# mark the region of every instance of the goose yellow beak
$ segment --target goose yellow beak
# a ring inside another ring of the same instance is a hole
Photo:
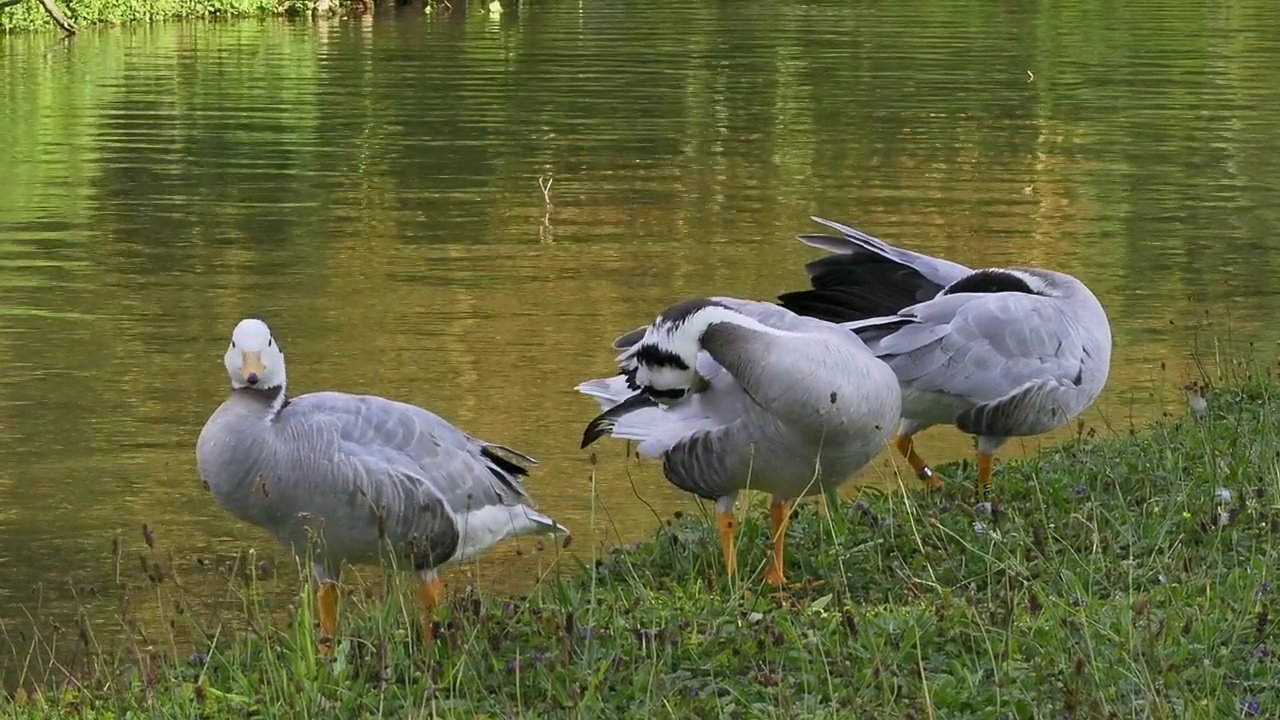
[[[240,371],[245,382],[251,385],[255,385],[261,378],[264,373],[264,368],[261,360],[261,356],[260,352],[254,351],[244,351],[242,354],[242,359]]]

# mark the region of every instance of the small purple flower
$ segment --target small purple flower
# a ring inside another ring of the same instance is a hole
[[[1260,643],[1253,649],[1252,654],[1253,659],[1257,661],[1264,661],[1270,659],[1273,653],[1267,644]]]
[[[578,630],[578,636],[580,640],[584,640],[595,637],[595,633],[593,629],[589,627],[580,627]]]
[[[531,653],[530,658],[535,665],[541,665],[544,660],[544,656],[542,652],[536,650]]]
[[[518,663],[513,660],[507,663],[504,669],[506,674],[510,675],[515,673],[519,667]]]
[[[207,664],[208,660],[207,656],[202,653],[196,652],[189,655],[188,662],[195,667],[203,667]]]
[[[1272,582],[1264,580],[1259,587],[1258,591],[1255,594],[1255,600],[1260,600],[1262,597],[1270,592],[1272,588]]]
[[[1254,698],[1250,697],[1242,700],[1240,704],[1241,712],[1242,716],[1257,716],[1260,712],[1260,706],[1258,701]]]
[[[695,687],[689,687],[687,693],[689,698],[694,698],[699,696],[699,690]]]
[[[869,505],[864,499],[859,499],[854,502],[853,507],[854,510],[860,512],[864,512],[868,509]]]
[[[1082,498],[1088,494],[1088,488],[1082,484],[1077,484],[1071,488],[1070,495],[1072,499],[1078,499]]]

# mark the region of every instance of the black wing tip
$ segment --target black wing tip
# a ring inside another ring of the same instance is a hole
[[[643,392],[637,392],[616,405],[598,415],[590,421],[584,431],[580,449],[584,449],[602,437],[610,433],[616,425],[618,419],[634,411],[646,408],[659,406],[656,401]]]
[[[782,307],[798,314],[837,323],[855,321],[896,314],[905,308],[936,296],[943,288],[915,270],[896,261],[859,248],[850,254],[831,255],[809,262],[806,267],[810,282],[810,289],[790,292],[777,296]]]
[[[850,322],[894,314],[906,304],[900,306],[896,303],[885,302],[883,298],[870,297],[863,293],[850,290],[837,290],[811,289],[784,293],[778,296],[778,304],[785,309],[798,315],[835,323]]]
[[[1024,429],[1018,428],[1015,420],[1028,396],[1024,394],[1014,394],[992,402],[972,407],[958,414],[954,422],[955,427],[964,433],[978,437],[1009,437],[1025,435]],[[1061,424],[1066,424],[1065,418]]]
[[[810,220],[840,234],[839,239],[854,242],[864,242],[868,240],[882,242],[879,238],[849,223],[835,220],[811,214]],[[830,237],[836,237],[825,233],[808,233],[812,235],[826,235]]]
[[[847,248],[837,254],[858,253],[865,253],[880,256],[880,253],[858,244],[868,237],[874,237],[854,228],[856,235],[841,231],[839,235],[826,232],[812,232],[798,233],[795,237],[803,242],[816,241],[828,241],[828,244],[841,243],[847,244]]]
[[[844,227],[848,227],[847,225],[818,215],[811,215],[810,220],[814,222],[825,226],[834,230],[839,230],[843,235],[844,231]]]
[[[795,237],[803,242],[807,242],[813,240],[824,240],[841,241],[847,239],[842,236],[838,237],[829,233],[817,232],[807,232],[805,233],[798,233]]]
[[[508,459],[497,453],[495,449],[486,445],[481,447],[481,454],[500,471],[510,476],[516,477],[529,476],[529,469],[513,461]]]
[[[723,303],[711,297],[693,297],[672,304],[662,310],[659,314],[657,321],[674,324],[680,324],[685,322],[696,313],[707,308],[715,307],[722,308],[728,308]]]
[[[585,449],[595,442],[609,433],[616,423],[610,418],[606,417],[607,413],[604,413],[590,421],[584,431],[580,446],[580,449]]]

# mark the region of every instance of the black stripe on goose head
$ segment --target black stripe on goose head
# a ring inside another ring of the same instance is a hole
[[[1032,278],[1024,273],[1000,269],[983,269],[972,273],[956,281],[942,291],[941,295],[952,295],[962,293],[995,293],[1016,292],[1035,295],[1046,296],[1044,282],[1035,282],[1033,287]]]
[[[659,344],[662,340],[646,340],[642,337],[637,339],[635,349],[625,363],[621,373],[627,377],[629,388],[640,389],[636,382],[636,373],[640,364],[655,368],[672,368],[687,372],[691,367],[677,352]],[[723,304],[702,298],[684,301],[670,306],[662,311],[646,331],[646,336],[658,329],[670,339],[673,334],[699,310],[709,307],[717,307],[726,308]]]
[[[689,366],[678,353],[650,343],[643,343],[637,350],[634,356],[635,362],[651,367],[673,367],[680,370],[690,370]]]
[[[658,401],[673,401],[681,399],[687,392],[683,389],[662,390],[651,387],[642,387],[637,380],[639,366],[635,365],[618,373],[626,378],[628,388]],[[682,360],[675,358],[683,364]]]
[[[671,402],[679,400],[685,396],[687,389],[682,387],[670,388],[660,388],[649,385],[642,385],[638,380],[638,374],[642,364],[652,379],[653,373],[668,370],[687,373],[690,369],[689,364],[677,353],[652,344],[642,344],[632,359],[636,364],[623,373],[628,379],[628,386],[655,400],[662,402]]]
[[[618,374],[626,378],[627,387],[632,390],[639,390],[640,388],[636,380],[638,369],[638,365],[632,364],[623,368]]]
[[[695,298],[676,303],[664,309],[646,330],[644,337],[622,363],[621,371],[631,389],[638,390],[658,401],[677,401],[692,390],[696,392],[699,378],[693,370],[698,351],[698,336],[705,324],[698,325],[696,319],[704,310],[715,309],[732,312],[725,304],[706,298]]]
[[[667,325],[678,326],[683,324],[694,314],[700,310],[711,307],[729,309],[726,305],[707,298],[696,298],[683,301],[669,306],[661,312],[653,325]]]

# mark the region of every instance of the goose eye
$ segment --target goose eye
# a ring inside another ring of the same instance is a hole
[[[274,345],[274,341],[273,338],[269,338],[268,345],[269,347]]]
[[[232,349],[234,349],[236,348],[236,344],[234,340],[233,341],[232,339],[231,344]]]

